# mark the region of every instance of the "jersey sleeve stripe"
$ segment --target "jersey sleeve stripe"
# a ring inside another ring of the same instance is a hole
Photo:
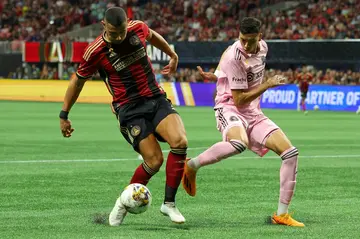
[[[88,48],[84,54],[83,58],[85,58],[83,59],[87,61],[89,60],[92,53],[100,46],[102,42],[102,38],[98,38],[100,39],[98,40],[92,45]]]
[[[139,23],[142,23],[142,21],[138,20],[132,20],[130,21],[129,21],[128,25]]]
[[[83,56],[87,55],[91,50],[100,40],[101,39],[98,39],[88,45],[87,50],[86,48],[85,52]]]
[[[130,28],[138,24],[143,23],[140,21],[131,21],[130,23],[129,21],[128,28]]]
[[[89,48],[89,49],[86,53],[85,55],[84,53],[84,58],[87,62],[89,60],[91,55],[102,43],[102,39],[98,39],[100,40],[95,44]]]

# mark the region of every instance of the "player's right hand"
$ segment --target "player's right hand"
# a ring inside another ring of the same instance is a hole
[[[287,80],[287,78],[281,75],[276,75],[268,79],[266,83],[268,84],[269,88],[270,88],[278,86],[285,85],[285,84]]]
[[[60,128],[62,133],[64,137],[68,138],[69,136],[70,138],[74,130],[71,125],[71,121],[70,120],[60,119]]]
[[[197,66],[197,68],[200,74],[203,79],[208,79],[213,82],[216,82],[217,81],[217,77],[214,73],[210,72],[204,72],[202,68],[199,66]]]

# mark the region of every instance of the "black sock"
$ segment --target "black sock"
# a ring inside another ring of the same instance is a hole
[[[177,192],[177,188],[173,188],[167,185],[165,187],[165,196],[164,203],[167,202],[175,202],[175,197]]]

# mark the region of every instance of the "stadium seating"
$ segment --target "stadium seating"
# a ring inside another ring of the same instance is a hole
[[[275,5],[285,1],[271,0],[235,0],[227,1],[205,0],[173,0],[170,4],[163,1],[152,1],[152,2],[132,0],[119,0],[117,5],[126,8],[129,18],[144,20],[152,28],[165,36],[168,40],[189,41],[222,41],[231,40],[238,37],[238,20],[245,16],[259,16],[263,23],[264,39],[331,39],[360,38],[360,0],[307,1],[310,4],[300,4],[295,7],[277,10]],[[0,6],[0,13],[2,17],[0,21],[0,40],[13,40],[17,39],[31,41],[49,40],[56,39],[59,35],[71,30],[98,22],[103,18],[103,14],[106,8],[115,5],[113,1],[107,0],[92,1],[88,0],[59,0],[55,1],[41,0],[37,1],[23,0],[4,0]]]
[[[321,1],[311,0],[304,4],[293,1],[273,0],[229,0],[225,1],[211,0],[172,0],[170,4],[159,0],[148,1],[142,0],[120,0],[115,3],[127,10],[129,18],[142,20],[165,37],[168,41],[227,41],[236,39],[238,35],[238,21],[245,16],[257,16],[263,21],[263,27],[264,39],[333,39],[360,38],[360,0],[325,0]],[[102,20],[105,9],[115,5],[112,0],[52,0],[5,0],[0,2],[0,41],[9,41],[12,49],[20,49],[22,41],[46,41],[57,40],[60,35],[72,30],[96,23]],[[312,83],[323,84],[360,84],[360,73],[349,71],[337,71],[333,69],[317,70],[311,67],[305,67],[301,69],[292,69],[282,72],[278,70],[268,70],[266,74],[282,73],[288,77],[289,81],[295,83],[300,79],[302,74],[311,75]],[[9,78],[59,78],[56,66],[40,65],[27,66],[9,74]],[[180,68],[174,76],[168,77],[161,75],[159,70],[155,70],[158,81],[179,81],[198,82],[202,80],[195,69]],[[76,64],[65,65],[63,79],[69,79],[76,69]]]

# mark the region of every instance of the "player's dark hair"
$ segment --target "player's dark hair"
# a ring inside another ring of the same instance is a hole
[[[123,25],[123,23],[127,21],[127,15],[125,11],[122,8],[118,7],[111,7],[106,10],[104,20],[105,18],[106,22],[114,26],[114,27],[118,27]]]
[[[247,18],[243,18],[240,24],[240,32],[243,34],[251,34],[258,33],[260,32],[261,24],[262,24],[260,20],[256,18],[250,17],[245,17]]]

